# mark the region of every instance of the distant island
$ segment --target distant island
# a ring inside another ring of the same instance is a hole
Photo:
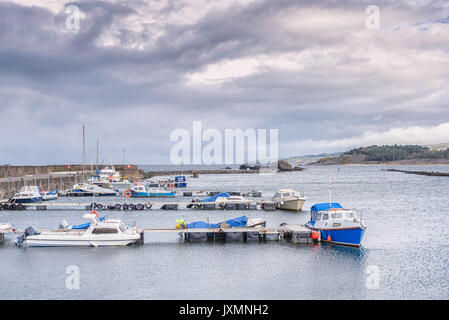
[[[334,165],[357,164],[449,164],[449,148],[444,149],[440,147],[434,148],[430,146],[410,145],[384,145],[380,146],[376,145],[358,148],[350,150],[334,157],[324,157],[311,164],[318,165]]]

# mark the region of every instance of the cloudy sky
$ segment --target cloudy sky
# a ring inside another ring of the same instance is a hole
[[[100,141],[101,161],[122,163],[122,150],[126,149],[127,162],[142,164],[170,163],[170,133],[179,127],[192,131],[192,121],[200,120],[204,129],[213,128],[220,130],[236,128],[279,129],[279,157],[327,152],[342,151],[355,147],[373,144],[411,143],[426,144],[449,142],[449,1],[277,0],[175,0],[127,1],[0,0],[0,163],[20,164],[79,163],[82,159],[82,125],[86,125],[88,161],[92,161],[97,137]],[[75,4],[80,10],[79,30],[67,28],[73,20],[65,8]],[[367,23],[374,16],[365,10],[370,4],[379,7],[379,29]]]

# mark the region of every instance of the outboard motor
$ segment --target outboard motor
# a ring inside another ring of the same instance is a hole
[[[69,226],[66,220],[62,220],[58,228],[61,229],[67,229]]]
[[[33,227],[29,226],[31,227],[26,228],[24,234],[18,237],[17,238],[16,242],[15,242],[17,246],[21,247],[23,243],[26,239],[27,236],[36,234],[36,232]]]

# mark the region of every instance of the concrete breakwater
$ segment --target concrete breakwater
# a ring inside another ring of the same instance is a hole
[[[200,174],[242,174],[259,173],[259,171],[253,170],[226,169],[208,169],[204,170],[186,170],[156,171],[147,171],[143,173],[143,178],[146,179],[155,177],[160,176],[165,176],[188,175],[197,176]]]
[[[413,171],[407,170],[389,169],[383,169],[384,171],[395,172],[399,172],[408,174],[412,174],[430,176],[445,176],[449,177],[449,173],[440,172],[436,172],[432,171],[433,172],[425,171]]]
[[[75,183],[83,181],[96,171],[89,166],[85,166],[83,171],[83,165],[76,164],[74,165],[57,165],[35,166],[14,166],[6,165],[0,166],[0,199],[7,199],[13,196],[22,186],[29,185],[34,185],[38,186],[43,190],[63,190],[72,188]],[[142,176],[143,171],[139,170],[137,165],[133,165],[125,166],[116,164],[115,168],[123,178],[127,176],[129,180],[133,180]]]

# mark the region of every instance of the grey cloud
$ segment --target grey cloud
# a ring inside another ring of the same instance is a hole
[[[56,14],[43,7],[27,7],[11,3],[0,3],[0,84],[8,91],[0,96],[0,112],[13,114],[12,122],[2,129],[2,134],[11,138],[3,146],[7,152],[0,161],[61,162],[66,158],[79,159],[79,128],[86,122],[91,137],[100,137],[111,154],[127,145],[129,159],[146,162],[168,161],[170,130],[180,127],[191,128],[191,120],[204,120],[204,127],[229,128],[237,127],[280,128],[280,138],[285,143],[299,139],[323,139],[342,138],[361,134],[367,130],[384,130],[401,125],[433,125],[449,120],[445,107],[449,99],[442,97],[432,102],[433,113],[428,113],[417,100],[447,86],[447,78],[437,72],[433,77],[442,81],[433,85],[428,80],[393,77],[385,69],[374,72],[369,60],[355,58],[352,52],[362,46],[376,46],[386,53],[416,51],[445,50],[436,33],[417,37],[415,33],[406,33],[410,24],[423,21],[434,21],[444,17],[443,4],[436,0],[423,5],[405,1],[377,1],[388,26],[406,24],[399,28],[414,41],[391,41],[391,34],[369,38],[363,30],[365,15],[364,9],[369,3],[360,0],[346,1],[304,0],[257,1],[248,5],[235,4],[225,9],[213,9],[193,24],[169,20],[172,15],[185,8],[187,4],[174,0],[161,9],[153,9],[143,1],[82,1],[65,3],[78,5],[86,15],[77,34],[63,32],[66,15],[63,11]],[[317,64],[313,70],[291,71],[270,68],[217,85],[191,86],[185,83],[189,74],[206,70],[208,66],[224,61],[266,55],[308,52],[313,49],[322,52],[335,49],[341,54],[331,70]],[[298,21],[294,27],[284,25],[289,14],[310,9],[337,15],[342,13],[355,14],[354,20],[340,28],[332,28],[323,33],[319,27]],[[55,159],[49,159],[50,147],[32,149],[25,154],[18,152],[18,145],[31,143],[42,147],[50,129],[54,135],[62,137],[53,142],[63,150]],[[147,10],[157,18],[156,22],[142,23],[139,33],[121,22],[143,19]],[[97,41],[114,29],[114,46],[100,46]],[[403,113],[407,103],[414,104],[412,112]],[[424,78],[429,77],[418,66],[416,70]],[[19,107],[24,117],[10,111]],[[135,49],[132,44],[142,44],[142,49]],[[282,150],[284,154],[302,150]],[[352,70],[351,66],[360,66],[360,70]],[[372,120],[380,114],[382,120]],[[367,40],[377,41],[375,45]]]

